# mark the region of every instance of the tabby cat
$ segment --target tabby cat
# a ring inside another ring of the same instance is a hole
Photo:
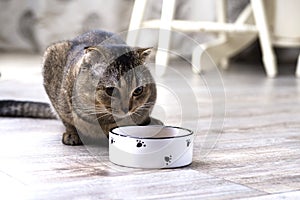
[[[145,61],[151,52],[150,48],[129,47],[120,37],[109,32],[94,30],[79,36],[72,40],[59,42],[52,45],[47,48],[44,55],[43,66],[43,73],[44,87],[54,109],[57,115],[62,121],[66,129],[62,138],[62,142],[67,145],[78,145],[82,144],[82,138],[87,138],[95,141],[103,135],[108,135],[110,129],[117,126],[134,125],[163,124],[158,120],[150,117],[156,98],[156,84],[148,69],[145,65]],[[12,116],[35,117],[53,118],[57,117],[50,110],[50,106],[44,103],[9,101],[0,101],[0,116]]]

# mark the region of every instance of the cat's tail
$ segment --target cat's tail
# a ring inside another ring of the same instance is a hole
[[[5,117],[21,117],[34,118],[53,119],[57,119],[57,116],[53,113],[51,108],[49,104],[47,103],[29,101],[25,101],[5,100],[1,100],[0,103],[0,116]]]

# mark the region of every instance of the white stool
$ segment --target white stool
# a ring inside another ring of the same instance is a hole
[[[147,2],[147,0],[135,0],[127,38],[127,43],[131,45],[135,45],[138,37],[138,29],[143,28],[157,28],[160,30],[158,44],[158,49],[155,62],[157,67],[162,67],[167,66],[168,58],[168,52],[171,34],[171,30],[194,32],[201,32],[218,33],[217,39],[210,42],[198,45],[193,51],[192,60],[193,72],[200,73],[205,63],[204,55],[207,53],[215,63],[223,68],[227,68],[228,64],[228,59],[241,51],[251,44],[257,37],[259,37],[263,55],[263,63],[268,77],[275,77],[277,73],[277,69],[276,58],[273,49],[273,45],[279,42],[272,37],[272,33],[264,5],[264,0],[251,0],[251,4],[246,7],[234,23],[226,23],[227,19],[226,14],[226,0],[216,0],[217,22],[194,21],[182,20],[173,20],[173,16],[175,7],[175,0],[163,0],[162,5],[161,20],[155,20],[143,21],[143,16]],[[300,55],[296,74],[300,77]],[[275,0],[276,3],[280,1],[286,3],[290,1],[299,2],[298,0],[291,0],[287,1],[281,0]],[[270,7],[274,8],[273,0],[268,0]],[[287,43],[281,43],[281,46],[291,46]],[[163,75],[164,68],[158,69]]]
[[[256,38],[257,32],[256,27],[251,24],[252,20],[250,14],[250,6],[246,9],[236,23],[232,24],[226,23],[226,0],[217,0],[217,10],[218,20],[217,22],[178,20],[173,20],[173,16],[175,7],[175,0],[163,0],[162,5],[162,12],[160,20],[155,20],[143,21],[143,16],[147,2],[147,0],[136,0],[134,4],[133,10],[129,27],[129,31],[127,37],[127,43],[130,45],[136,45],[138,34],[138,29],[143,28],[160,28],[158,44],[158,49],[155,61],[157,67],[167,66],[168,58],[168,52],[171,34],[171,30],[194,32],[202,32],[219,33],[217,40],[197,46],[193,52],[192,61],[193,71],[198,73],[202,71],[203,59],[206,52],[207,52],[214,62],[222,67],[226,68],[228,64],[228,58],[244,49],[247,46]],[[227,32],[238,36],[237,37],[227,36]],[[158,70],[163,73],[163,68]]]

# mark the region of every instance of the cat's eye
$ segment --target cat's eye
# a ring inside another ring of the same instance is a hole
[[[144,89],[144,88],[145,87],[142,86],[138,87],[134,90],[133,95],[134,96],[138,96],[142,94]]]
[[[108,96],[112,96],[119,97],[120,94],[118,89],[114,87],[108,87],[104,89],[106,90],[105,91]]]

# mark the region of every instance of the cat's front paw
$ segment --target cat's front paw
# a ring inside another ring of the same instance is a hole
[[[81,145],[83,144],[81,140],[80,139],[78,134],[72,134],[70,133],[67,132],[63,133],[63,135],[62,140],[63,144],[67,145],[71,145],[73,146],[77,145]]]
[[[164,125],[163,122],[162,122],[159,120],[151,117],[150,120],[149,126],[150,125]]]

